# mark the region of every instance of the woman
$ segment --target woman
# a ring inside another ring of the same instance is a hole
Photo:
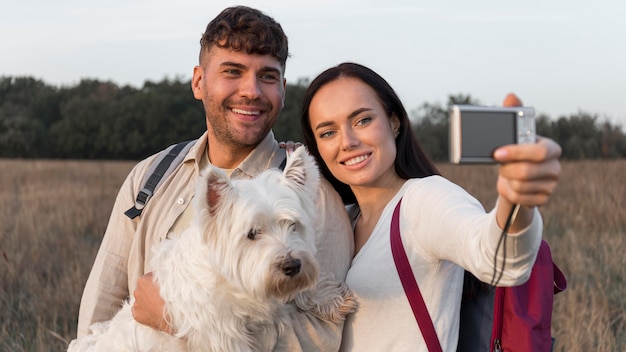
[[[494,261],[500,264],[505,257],[507,264],[499,282],[502,286],[522,284],[528,277],[540,243],[542,223],[536,207],[546,203],[556,186],[560,173],[560,147],[551,140],[540,138],[536,144],[503,146],[495,151],[494,158],[501,163],[497,185],[499,197],[494,210],[486,214],[479,202],[459,187],[439,176],[436,169],[421,150],[411,130],[408,116],[397,95],[384,79],[370,69],[354,63],[345,63],[325,71],[312,81],[304,97],[302,120],[304,140],[320,166],[324,175],[334,186],[348,206],[354,226],[355,254],[346,281],[359,297],[359,310],[346,321],[341,351],[426,351],[426,346],[403,290],[391,253],[389,235],[392,212],[401,198],[400,230],[404,246],[443,350],[455,350],[458,338],[459,316],[464,268],[486,283],[493,279]],[[515,203],[521,205],[508,230],[506,251],[497,250],[502,230]]]

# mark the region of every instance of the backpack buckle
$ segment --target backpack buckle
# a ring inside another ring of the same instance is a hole
[[[144,188],[138,193],[135,204],[135,208],[138,210],[143,210],[143,209],[150,198],[152,197],[153,193],[152,191],[146,188]]]

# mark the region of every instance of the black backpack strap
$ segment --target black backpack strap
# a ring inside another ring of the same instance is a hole
[[[180,153],[184,150],[188,150],[193,144],[191,140],[172,145],[164,155],[139,192],[136,198],[134,206],[123,213],[131,219],[135,218],[141,214],[147,203],[152,196],[162,180],[163,180],[181,163],[186,153]]]

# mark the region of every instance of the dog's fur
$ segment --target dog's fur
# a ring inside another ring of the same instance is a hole
[[[193,225],[177,239],[169,239],[160,245],[154,259],[154,278],[158,283],[175,331],[175,337],[139,324],[133,320],[128,301],[111,321],[91,326],[92,334],[71,343],[67,351],[266,351],[272,349],[285,324],[290,324],[287,302],[293,300],[299,309],[310,313],[321,319],[338,323],[357,308],[355,298],[345,285],[326,274],[320,276],[318,263],[315,258],[316,201],[319,185],[319,172],[313,159],[304,148],[299,148],[289,156],[284,172],[274,169],[268,170],[251,180],[230,180],[222,170],[210,167],[200,179],[194,201],[195,216]]]

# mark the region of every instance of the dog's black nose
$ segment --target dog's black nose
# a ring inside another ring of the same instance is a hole
[[[301,262],[299,259],[289,258],[284,261],[282,266],[281,268],[284,274],[288,276],[292,277],[296,275],[300,272],[301,268]]]

